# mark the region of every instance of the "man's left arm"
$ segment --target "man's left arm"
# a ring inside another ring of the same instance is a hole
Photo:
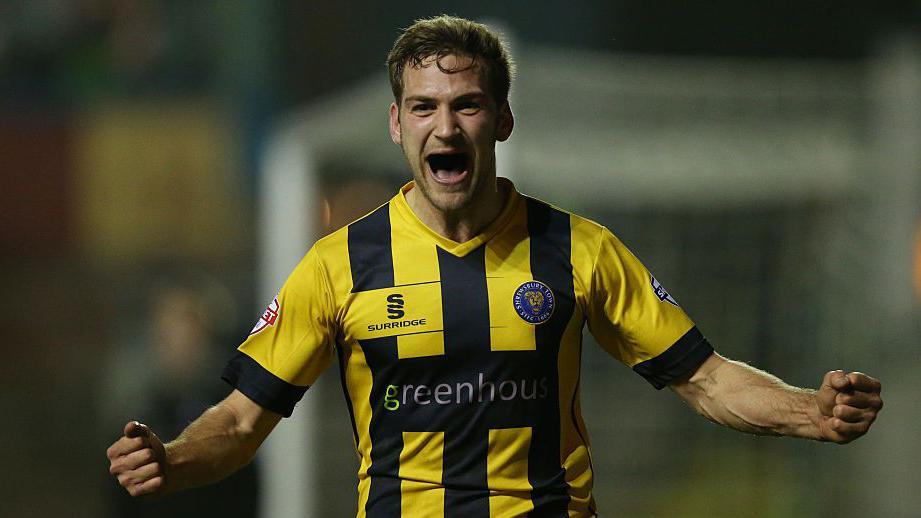
[[[714,352],[689,378],[674,381],[668,386],[700,414],[714,422],[741,431],[761,435],[778,435],[798,437],[844,444],[864,435],[875,420],[883,404],[880,394],[881,385],[878,380],[859,372],[830,371],[826,374],[818,390],[793,387],[774,376],[743,363],[727,359]]]

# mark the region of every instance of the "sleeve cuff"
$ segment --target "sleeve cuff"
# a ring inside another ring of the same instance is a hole
[[[241,392],[256,403],[265,408],[280,414],[285,417],[290,417],[296,404],[303,396],[309,387],[290,384],[268,371],[249,356],[238,350],[225,367],[221,376],[222,379]]]
[[[634,365],[633,370],[642,376],[657,389],[662,389],[670,382],[693,373],[714,351],[712,347],[696,326],[695,326],[666,350],[657,356]]]

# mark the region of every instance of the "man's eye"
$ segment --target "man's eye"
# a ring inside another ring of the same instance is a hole
[[[434,110],[434,106],[430,104],[418,104],[411,107],[411,111],[414,113],[423,113],[430,112]]]
[[[466,102],[457,106],[458,111],[465,114],[474,114],[479,111],[481,107],[478,103],[472,102]]]

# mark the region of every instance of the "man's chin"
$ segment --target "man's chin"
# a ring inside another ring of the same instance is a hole
[[[447,213],[459,211],[467,207],[470,202],[470,195],[466,192],[457,192],[455,193],[434,193],[429,199],[430,203],[439,211]]]
[[[464,209],[470,204],[471,198],[471,193],[466,190],[447,191],[439,186],[429,185],[421,189],[424,196],[430,205],[438,211],[448,213]]]

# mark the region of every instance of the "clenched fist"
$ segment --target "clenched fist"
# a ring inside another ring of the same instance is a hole
[[[166,485],[165,463],[166,456],[163,444],[157,436],[147,426],[136,421],[130,421],[124,428],[123,436],[110,446],[107,451],[107,456],[110,462],[110,472],[133,497],[163,493]]]
[[[880,395],[881,385],[878,380],[859,372],[845,373],[841,370],[828,372],[823,379],[822,385],[816,393],[816,400],[820,414],[818,426],[822,439],[841,444],[847,443],[864,435],[875,420],[883,405]]]

